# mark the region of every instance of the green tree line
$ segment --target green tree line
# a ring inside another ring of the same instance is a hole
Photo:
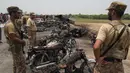
[[[93,15],[81,14],[76,14],[71,16],[74,18],[78,18],[91,19],[108,19],[108,15],[106,14]],[[126,13],[127,14],[124,14],[122,19],[126,20],[130,20],[130,14]]]

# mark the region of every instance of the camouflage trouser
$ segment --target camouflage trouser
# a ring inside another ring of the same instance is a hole
[[[108,62],[105,64],[98,64],[95,66],[94,73],[124,73],[124,70],[122,62]]]
[[[13,69],[14,73],[26,73],[26,68],[25,59],[22,53],[22,52],[17,54],[15,53],[16,54],[12,53],[13,59]]]

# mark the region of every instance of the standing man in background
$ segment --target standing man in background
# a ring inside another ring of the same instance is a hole
[[[17,22],[18,18],[19,20],[21,16],[21,11],[18,7],[14,6],[11,6],[7,8],[7,10],[10,16],[10,20],[5,24],[4,29],[5,36],[7,40],[7,42],[9,45],[9,51],[11,51],[13,59],[13,73],[26,73],[26,68],[25,59],[23,53],[23,46],[25,46],[25,41],[22,39],[20,38],[22,37],[21,34],[21,24],[20,26]]]
[[[36,33],[37,29],[36,25],[34,21],[35,17],[35,15],[32,11],[32,13],[30,13],[30,18],[28,18],[27,23],[27,32],[29,37],[27,38],[29,38],[30,46],[34,46],[36,43]]]
[[[27,33],[27,21],[29,17],[30,16],[24,15],[22,16],[23,28],[25,33]]]
[[[126,25],[121,21],[121,19],[124,13],[127,6],[127,5],[121,2],[115,1],[113,2],[112,2],[110,6],[107,10],[108,10],[108,19],[111,21],[107,24],[105,24],[100,27],[96,40],[96,41],[93,47],[94,49],[94,53],[96,60],[97,63],[95,67],[95,73],[124,73],[124,69],[123,67],[122,60],[126,59],[128,52],[128,51],[130,44],[130,31]]]

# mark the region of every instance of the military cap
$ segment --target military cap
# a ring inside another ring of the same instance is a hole
[[[108,6],[110,7],[106,9],[108,10],[113,9],[119,11],[124,12],[127,6],[127,5],[123,3],[118,1],[113,1],[115,2],[112,2],[110,6]]]
[[[13,12],[21,12],[19,8],[16,6],[11,6],[7,8],[8,13]]]
[[[35,14],[34,12],[30,12],[30,16],[32,15],[36,15]]]

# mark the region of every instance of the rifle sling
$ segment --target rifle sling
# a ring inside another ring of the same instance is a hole
[[[124,27],[121,31],[119,35],[118,35],[116,39],[105,51],[100,55],[101,57],[105,55],[113,46],[120,38],[125,30],[126,26],[125,24]]]
[[[20,36],[21,40],[23,37],[24,36],[20,34],[22,34],[22,31],[17,28],[14,22],[14,27]]]

